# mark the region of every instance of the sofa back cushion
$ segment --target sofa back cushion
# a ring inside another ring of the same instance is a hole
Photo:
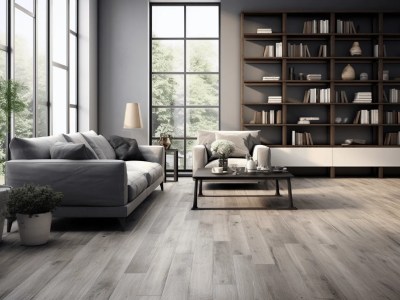
[[[235,151],[231,155],[231,157],[245,157],[246,154],[251,153],[255,145],[260,144],[260,130],[255,130],[253,131],[198,131],[198,136],[197,141],[199,145],[205,145],[208,153],[209,159],[212,158],[210,149],[212,142],[218,139],[231,140],[235,145]]]
[[[93,159],[97,159],[97,157],[93,150],[88,148],[85,144],[77,144],[69,142],[56,142],[50,149],[51,159],[71,159],[76,160]]]
[[[98,160],[100,158],[94,150],[81,133],[77,132],[76,133],[64,134],[63,135],[66,141],[69,142],[76,144],[83,144],[88,148],[92,150]],[[95,131],[91,130],[83,133],[84,134],[93,136],[97,136],[97,134]]]
[[[30,138],[22,138],[14,137],[10,143],[11,159],[51,159],[50,151],[50,147],[57,142],[66,142],[65,138],[60,134],[60,135],[44,137]]]
[[[116,159],[116,155],[114,150],[113,148],[104,136],[100,135],[96,135],[96,136],[90,134],[82,133],[83,138],[86,140],[97,155],[99,159]]]

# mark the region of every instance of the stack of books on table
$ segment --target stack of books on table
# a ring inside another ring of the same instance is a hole
[[[355,92],[355,97],[353,101],[353,103],[372,103],[372,93],[370,92],[357,92],[356,94]]]
[[[306,80],[320,80],[322,79],[322,75],[320,74],[308,74],[306,78],[308,79]]]
[[[262,79],[264,81],[269,81],[273,80],[272,81],[276,80],[280,80],[280,76],[263,76]]]
[[[268,103],[282,103],[282,96],[268,96]]]
[[[265,34],[272,33],[272,28],[257,28],[257,34]]]

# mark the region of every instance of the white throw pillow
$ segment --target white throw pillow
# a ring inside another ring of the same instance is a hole
[[[234,152],[229,156],[232,157],[244,157],[247,155],[245,154],[250,154],[248,146],[248,141],[250,134],[248,131],[240,132],[233,132],[223,131],[221,132],[215,132],[216,141],[217,140],[226,140],[230,141],[235,144],[235,148]]]

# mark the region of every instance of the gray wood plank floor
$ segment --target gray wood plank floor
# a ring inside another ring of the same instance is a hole
[[[272,183],[265,184],[229,185],[208,184],[199,200],[200,210],[192,211],[193,181],[189,178],[180,178],[178,183],[166,183],[164,192],[157,190],[130,216],[126,231],[120,231],[117,220],[87,219],[58,219],[53,221],[51,240],[46,246],[26,247],[20,245],[17,224],[13,224],[12,233],[3,233],[3,242],[0,246],[0,299],[231,299],[400,299],[400,179],[341,179],[295,178],[292,185],[295,204],[299,209],[294,211],[276,209],[287,205],[286,197],[273,197],[274,189]],[[286,196],[286,186],[282,184],[282,195]]]

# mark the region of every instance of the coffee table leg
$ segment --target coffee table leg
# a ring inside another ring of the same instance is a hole
[[[199,182],[200,180],[199,185],[199,194],[197,195],[202,196],[203,196],[202,181],[200,178]]]
[[[292,190],[291,185],[291,181],[289,177],[287,180],[288,192],[288,196],[290,204],[289,209],[297,210],[295,209],[297,209],[293,204]]]
[[[275,179],[276,190],[276,194],[274,195],[279,196],[280,196],[279,185],[279,180],[277,179]]]
[[[195,179],[194,190],[194,197],[192,210],[196,210],[198,208],[197,204],[197,200],[198,184],[198,179]]]

